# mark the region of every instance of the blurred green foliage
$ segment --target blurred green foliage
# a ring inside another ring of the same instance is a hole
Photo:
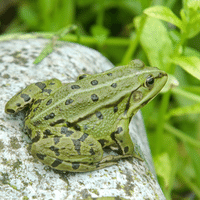
[[[24,32],[48,32],[53,35],[59,30],[72,24],[76,24],[78,28],[76,35],[71,33],[58,38],[63,40],[77,42],[95,48],[117,65],[122,64],[126,64],[131,60],[135,58],[139,58],[149,65],[157,67],[166,71],[170,76],[169,81],[165,89],[165,93],[158,95],[158,97],[142,109],[154,161],[159,181],[165,195],[167,199],[188,199],[192,196],[196,199],[200,199],[200,107],[200,8],[200,1],[196,0],[117,0],[72,0],[68,1],[64,0],[22,0],[17,5],[17,15],[6,29],[5,33]]]

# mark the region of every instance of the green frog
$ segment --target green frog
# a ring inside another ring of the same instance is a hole
[[[5,113],[13,114],[23,109],[26,109],[25,124],[25,129],[32,141],[31,154],[43,163],[55,169],[59,170],[75,172],[85,172],[99,169],[116,164],[119,159],[137,156],[134,152],[134,145],[129,134],[129,124],[132,117],[142,107],[158,94],[165,84],[167,80],[167,74],[155,67],[148,67],[141,61],[136,59],[127,64],[129,65],[116,67],[102,73],[92,75],[84,74],[79,76],[75,82],[63,84],[57,79],[53,79],[32,84],[23,89],[9,100],[5,107]],[[113,155],[103,156],[105,146],[109,147],[113,150],[117,150],[119,155]]]

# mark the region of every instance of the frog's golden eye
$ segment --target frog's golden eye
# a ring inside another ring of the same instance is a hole
[[[148,76],[144,85],[145,87],[149,87],[148,88],[153,86],[154,82],[154,76],[153,78],[150,74],[150,76]]]

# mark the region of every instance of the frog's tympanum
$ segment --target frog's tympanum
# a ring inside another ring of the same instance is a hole
[[[27,111],[25,119],[25,128],[33,143],[31,149],[31,154],[43,163],[55,169],[74,172],[82,172],[100,169],[115,164],[118,159],[136,156],[134,149],[134,145],[129,134],[129,124],[132,117],[138,110],[149,102],[152,98],[156,96],[166,83],[167,75],[165,72],[153,67],[147,67],[139,60],[133,60],[128,65],[116,67],[112,69],[102,73],[91,75],[84,74],[79,76],[76,82],[63,84],[57,79],[53,79],[32,84],[23,89],[9,100],[5,107],[5,112],[11,114],[15,113],[25,108]],[[113,156],[114,155],[103,156],[103,147],[109,147],[112,149],[118,149],[119,155]]]

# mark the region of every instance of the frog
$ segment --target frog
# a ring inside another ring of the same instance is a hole
[[[31,154],[45,165],[57,170],[73,172],[87,172],[101,169],[118,163],[119,159],[135,157],[136,158],[140,157],[134,150],[134,144],[129,133],[129,125],[132,118],[137,112],[142,107],[155,97],[164,86],[167,80],[167,73],[155,67],[148,67],[140,59],[135,59],[126,65],[118,66],[103,72],[95,74],[80,74],[75,82],[63,83],[59,80],[55,78],[40,82],[30,84],[19,92],[8,101],[5,107],[5,112],[9,114],[14,114],[22,110],[26,112],[24,121],[25,129],[32,142]],[[107,148],[115,152],[114,155],[104,155]]]

